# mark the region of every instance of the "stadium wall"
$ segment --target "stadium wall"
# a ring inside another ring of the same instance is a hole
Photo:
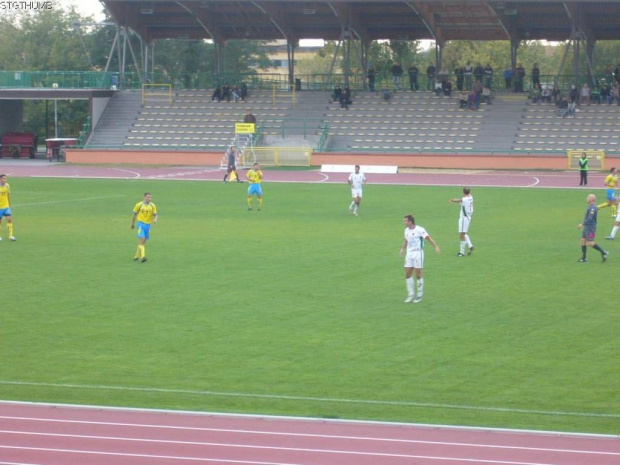
[[[500,169],[563,170],[568,168],[567,157],[563,155],[535,154],[519,155],[504,153],[491,154],[463,153],[455,154],[441,153],[389,154],[367,153],[313,153],[311,165],[318,167],[325,164],[366,165],[390,165],[405,168],[483,169]],[[81,164],[110,164],[196,166],[219,166],[224,152],[175,151],[171,152],[159,150],[148,151],[79,149],[75,150],[68,149],[67,154],[67,162]]]

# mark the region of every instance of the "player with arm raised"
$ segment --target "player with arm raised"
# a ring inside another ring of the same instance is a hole
[[[465,247],[469,247],[468,255],[472,254],[474,250],[474,247],[469,237],[468,232],[474,210],[474,204],[473,197],[470,192],[470,189],[466,187],[467,188],[463,188],[463,197],[459,198],[451,199],[450,202],[460,204],[460,208],[458,230],[460,237],[460,248],[457,256],[462,258],[465,254]]]

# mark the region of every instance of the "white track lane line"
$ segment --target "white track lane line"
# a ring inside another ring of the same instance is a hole
[[[102,422],[62,420],[52,420],[53,423],[77,424],[92,426],[113,426],[121,428],[129,427],[160,430],[164,429],[200,432],[232,433],[242,435],[254,435],[284,437],[330,439],[338,440],[383,443],[432,445],[494,450],[515,450],[569,454],[616,456],[620,458],[620,452],[607,452],[552,448],[517,446],[441,441],[379,438],[360,436],[352,436],[330,435],[299,433],[272,432],[256,430],[245,430],[212,428],[190,427]],[[121,437],[37,432],[6,430],[0,430],[0,434],[66,438],[105,440],[123,442],[138,442],[183,445],[249,447],[254,446],[235,443],[215,443],[200,441],[188,441]],[[25,420],[45,422],[47,420],[32,419]],[[256,446],[263,448],[271,448],[268,446]],[[13,418],[13,420],[20,420],[20,418]],[[351,453],[357,452],[351,449]]]

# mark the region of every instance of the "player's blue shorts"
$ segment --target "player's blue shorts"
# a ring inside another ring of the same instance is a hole
[[[6,216],[12,216],[12,214],[10,208],[10,207],[8,208],[0,209],[0,218],[2,218]]]
[[[612,201],[616,200],[615,191],[614,187],[606,190],[606,198],[608,201]]]
[[[259,184],[250,184],[248,190],[248,195],[252,195],[255,194],[258,196],[262,196],[262,192],[261,185]]]
[[[137,238],[143,239],[141,238],[148,239],[150,238],[150,234],[151,224],[146,224],[141,222],[137,222],[138,230],[138,234]]]

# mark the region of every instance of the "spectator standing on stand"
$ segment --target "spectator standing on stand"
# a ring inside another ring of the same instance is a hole
[[[525,70],[521,63],[519,63],[515,71],[515,77],[514,81],[515,87],[515,92],[523,92],[524,90],[524,86]]]
[[[487,64],[485,68],[484,69],[484,78],[485,76],[484,86],[487,87],[491,88],[492,86],[493,75],[494,71],[490,64]]]
[[[513,72],[510,66],[507,66],[504,72],[505,88],[507,89],[511,89],[512,87]]]
[[[540,87],[540,70],[537,63],[534,63],[531,76],[532,80],[532,85],[538,84]]]
[[[465,86],[465,90],[470,91],[472,86],[473,67],[470,62],[471,61],[467,61],[464,70]]]
[[[408,69],[408,73],[410,82],[410,89],[411,91],[415,91],[419,90],[418,80],[419,70],[416,66],[412,63]]]
[[[399,62],[397,62],[392,66],[391,70],[393,78],[394,90],[396,91],[400,90],[400,79],[403,73],[403,69]]]
[[[368,69],[367,73],[367,77],[368,81],[369,91],[374,92],[375,92],[375,84],[376,74],[374,66],[371,65]]]
[[[435,79],[436,69],[432,62],[430,63],[426,71],[428,81],[427,82],[427,90],[434,91],[435,87]]]

